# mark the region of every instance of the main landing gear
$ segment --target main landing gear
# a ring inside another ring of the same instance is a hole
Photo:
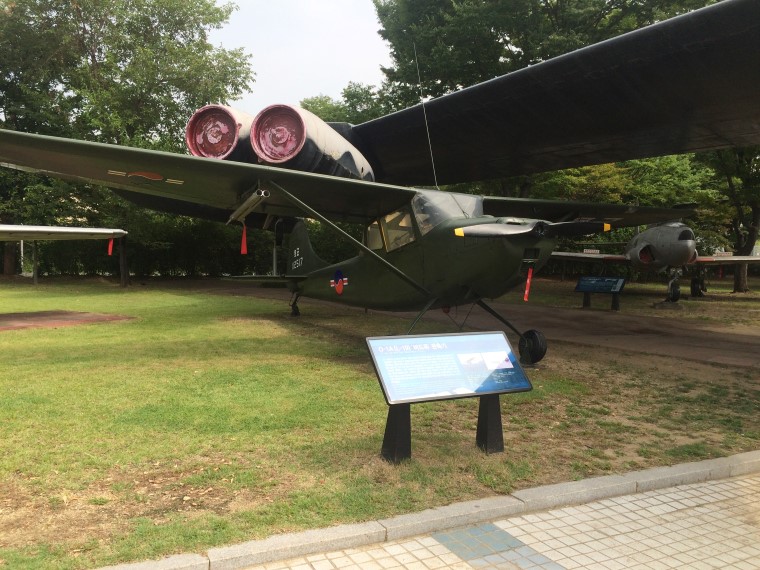
[[[668,283],[668,289],[666,298],[666,302],[675,303],[680,299],[681,295],[679,280],[683,273],[682,268],[671,269],[670,275],[670,279]],[[705,278],[704,271],[700,269],[697,274],[691,279],[690,286],[690,294],[691,298],[696,298],[703,297],[707,289],[705,283]]]
[[[476,303],[487,312],[504,324],[520,337],[518,347],[521,363],[529,365],[535,364],[542,360],[547,351],[547,343],[544,334],[537,330],[531,329],[523,333],[518,330],[507,320],[500,315],[483,301],[480,300]]]
[[[479,300],[476,304],[502,323],[519,336],[519,342],[518,347],[521,363],[528,365],[535,364],[542,360],[547,351],[547,344],[545,336],[539,331],[532,329],[522,333],[517,329],[507,320],[500,315],[483,301]],[[414,320],[406,333],[408,335],[421,318],[437,300],[432,298],[420,312]],[[464,326],[464,322],[460,325],[460,329]]]
[[[671,270],[670,279],[668,283],[668,288],[666,298],[666,302],[673,303],[677,302],[680,298],[681,294],[679,280],[682,275],[682,270],[677,268]]]

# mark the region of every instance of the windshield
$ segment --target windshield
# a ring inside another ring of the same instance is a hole
[[[431,229],[446,219],[468,217],[466,218],[483,216],[482,198],[478,196],[437,191],[419,191],[412,200],[412,207],[421,232],[424,235]]]

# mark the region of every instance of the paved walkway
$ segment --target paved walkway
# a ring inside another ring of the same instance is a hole
[[[466,502],[383,520],[275,536],[262,540],[209,550],[205,555],[187,554],[154,561],[110,567],[122,570],[257,570],[408,569],[412,570],[455,569],[561,570],[582,569],[760,569],[760,450],[723,458],[527,489],[507,495]]]
[[[598,501],[578,506],[531,514],[379,545],[336,551],[251,567],[251,570],[406,569],[523,569],[527,570],[598,569],[755,569],[760,568],[760,476],[755,475],[675,487]]]
[[[675,487],[598,501],[578,506],[530,514],[384,544],[336,551],[251,567],[251,570],[406,569],[524,569],[528,570],[597,569],[602,570],[627,569],[755,569],[760,568],[760,476],[755,475]]]

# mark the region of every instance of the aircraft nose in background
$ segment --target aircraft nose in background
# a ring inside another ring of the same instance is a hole
[[[678,238],[679,241],[695,241],[695,235],[693,231],[688,228],[681,231]]]

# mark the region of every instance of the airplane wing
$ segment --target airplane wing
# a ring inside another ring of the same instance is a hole
[[[725,256],[698,256],[693,264],[710,266],[715,265],[732,265],[740,263],[747,263],[751,264],[760,263],[760,256],[738,256],[729,255]]]
[[[282,195],[277,186],[283,187],[313,208],[332,220],[362,222],[373,219],[409,203],[415,191],[408,188],[251,164],[194,157],[172,153],[0,130],[0,166],[4,166],[117,189],[139,204],[156,209],[225,222],[258,189],[270,194],[246,220],[249,226],[263,225],[267,215],[286,216],[302,216],[306,213]]]
[[[623,35],[427,102],[424,113],[420,105],[352,127],[352,142],[372,163],[377,180],[395,184],[435,184],[430,154],[434,157],[438,184],[473,181],[652,156],[760,144],[760,106],[757,102],[760,91],[760,3],[756,0],[725,0],[712,6]],[[431,140],[428,145],[425,116]]]
[[[609,223],[613,228],[634,226],[675,220],[693,214],[693,210],[682,208],[660,208],[633,206],[629,205],[577,202],[569,202],[565,201],[485,196],[483,206],[485,214],[497,217],[519,217],[545,220],[553,222],[578,221],[588,221]]]
[[[628,263],[629,259],[625,256],[620,254],[605,254],[566,252],[553,251],[550,257],[566,260],[585,262],[618,263]]]
[[[150,208],[226,222],[249,200],[256,199],[256,190],[267,194],[245,218],[246,225],[264,227],[268,216],[308,216],[309,212],[294,202],[283,190],[333,221],[367,222],[409,203],[417,190],[410,188],[251,164],[196,157],[142,149],[0,130],[0,165],[113,188],[133,201]],[[484,214],[496,216],[526,217],[551,221],[604,221],[616,227],[672,220],[686,215],[683,209],[651,208],[542,200],[484,197]]]
[[[23,240],[32,241],[65,240],[107,239],[123,237],[127,235],[126,231],[119,229],[97,228],[89,228],[46,226],[16,225],[6,225],[0,224],[0,241],[19,241]]]

